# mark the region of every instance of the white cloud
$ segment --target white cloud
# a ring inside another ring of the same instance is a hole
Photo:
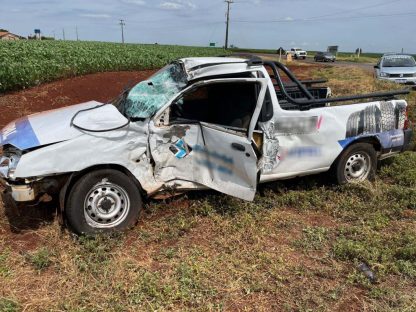
[[[171,2],[165,2],[161,3],[159,7],[163,9],[170,10],[177,10],[182,8],[182,5],[177,3]]]
[[[146,3],[146,1],[142,0],[120,0],[123,2],[127,4],[141,5],[145,5]]]
[[[196,9],[197,6],[191,1],[183,0],[175,0],[171,1],[167,1],[163,2],[158,6],[161,8],[167,10],[172,10],[191,9]]]
[[[110,18],[111,16],[107,14],[99,14],[89,13],[85,13],[87,14],[82,14],[79,16],[90,18],[96,18],[98,19],[103,18]]]
[[[291,21],[295,20],[291,17],[289,16],[285,18],[285,21]]]

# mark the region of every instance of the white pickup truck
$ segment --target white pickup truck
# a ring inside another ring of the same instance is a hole
[[[305,50],[298,48],[292,48],[291,50],[287,52],[287,54],[291,54],[295,59],[305,59],[307,55],[307,52]]]
[[[125,91],[112,103],[106,104],[90,102],[28,116],[10,123],[0,133],[3,154],[0,158],[0,178],[6,189],[4,195],[18,202],[35,202],[45,193],[59,196],[62,215],[71,229],[77,233],[91,233],[125,229],[137,223],[143,200],[198,189],[211,189],[247,200],[253,200],[259,183],[329,171],[339,184],[374,178],[378,160],[403,151],[409,144],[412,134],[406,112],[407,103],[394,97],[409,91],[388,92],[338,98],[330,98],[329,88],[317,86],[324,81],[298,81],[284,65],[255,58],[219,57],[215,58],[184,58],[170,64],[148,79]],[[357,104],[331,106],[332,102],[361,101]],[[280,73],[286,74],[293,82],[284,84]]]

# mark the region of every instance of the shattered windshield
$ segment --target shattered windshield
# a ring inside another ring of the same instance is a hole
[[[388,57],[384,58],[383,63],[383,67],[412,67],[416,66],[416,63],[413,57],[409,56],[391,56],[393,57]]]
[[[187,85],[186,75],[180,63],[172,63],[162,69],[147,80],[139,83],[130,90],[124,102],[124,114],[129,118],[146,118],[150,117],[154,114],[174,96]]]

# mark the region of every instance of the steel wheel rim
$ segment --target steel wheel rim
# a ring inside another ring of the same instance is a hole
[[[84,215],[86,220],[89,225],[95,228],[110,228],[115,227],[122,223],[126,218],[130,209],[130,202],[129,197],[125,189],[116,184],[109,182],[105,179],[93,186],[86,196],[84,203]]]
[[[369,174],[371,165],[371,160],[368,154],[364,152],[356,152],[358,153],[351,154],[348,159],[345,165],[344,172],[347,182],[362,181],[366,180]]]

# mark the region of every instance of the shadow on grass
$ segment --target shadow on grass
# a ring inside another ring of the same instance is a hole
[[[152,214],[157,217],[163,215],[162,211],[169,212],[169,214],[173,212],[172,207],[183,207],[191,213],[195,213],[199,215],[207,215],[211,213],[232,216],[243,210],[257,210],[273,208],[275,206],[273,198],[269,199],[266,197],[270,196],[274,197],[291,191],[310,191],[319,188],[324,187],[328,188],[334,185],[328,173],[314,175],[265,183],[258,185],[255,200],[251,202],[243,200],[212,190],[200,190],[190,191],[184,194],[174,195],[163,200],[150,199],[145,208],[146,213]],[[167,206],[171,208],[166,210]]]
[[[26,230],[36,230],[45,225],[53,223],[57,214],[57,207],[59,207],[57,201],[53,200],[47,203],[31,204],[16,204],[12,199],[10,194],[6,192],[2,192],[2,196],[4,207],[4,212],[10,226],[10,231],[14,233],[20,233]]]
[[[59,205],[56,199],[48,203],[28,204],[16,204],[8,193],[3,193],[4,210],[10,226],[10,231],[14,233],[19,233],[26,230],[36,230],[46,225],[53,223],[57,215]],[[149,200],[145,208],[147,212],[153,211],[158,215],[160,211],[156,212],[153,208],[162,205],[173,205],[178,202],[186,200],[194,203],[194,205],[199,206],[208,204],[209,211],[222,215],[232,215],[236,213],[243,207],[253,204],[212,190],[206,190],[204,191],[192,191],[185,194],[176,196],[163,200]],[[306,191],[314,189],[318,187],[332,185],[327,173],[318,175],[296,178],[275,182],[260,184],[257,189],[256,198],[263,198],[268,196],[267,193],[271,191],[276,194],[282,193],[293,190],[302,190]],[[201,214],[205,210],[202,208]]]

